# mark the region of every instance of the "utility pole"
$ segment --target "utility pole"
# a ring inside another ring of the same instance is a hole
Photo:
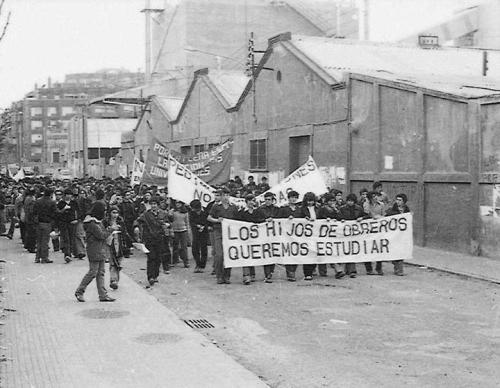
[[[86,104],[81,106],[82,112],[81,110],[82,128],[82,140],[83,172],[83,177],[85,178],[88,172],[88,134],[87,111],[87,106]]]

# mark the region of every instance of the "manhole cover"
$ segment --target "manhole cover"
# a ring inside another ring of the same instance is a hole
[[[122,317],[130,314],[130,312],[121,310],[108,310],[101,308],[99,309],[93,309],[85,310],[79,313],[81,315],[84,317],[94,319],[113,319],[120,318]]]
[[[189,327],[194,328],[215,328],[213,327],[215,326],[205,319],[195,319],[191,320],[184,320],[184,321]]]
[[[135,338],[135,341],[142,343],[152,345],[164,343],[174,343],[179,342],[182,338],[180,335],[168,333],[148,333]]]

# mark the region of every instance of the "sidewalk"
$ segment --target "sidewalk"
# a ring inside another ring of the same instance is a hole
[[[500,284],[500,259],[496,260],[488,258],[468,255],[454,252],[450,252],[434,249],[414,246],[413,260],[406,260],[407,263],[419,266],[424,266],[429,268],[443,271],[478,279],[484,280]]]
[[[87,302],[79,304],[74,297],[75,288],[88,269],[88,261],[75,261],[65,265],[60,255],[52,255],[53,264],[33,264],[33,254],[22,253],[17,235],[12,241],[0,239],[0,258],[7,262],[1,264],[3,297],[1,303],[4,310],[3,325],[2,352],[8,360],[0,363],[0,385],[7,388],[36,387],[107,387],[198,387],[263,387],[267,386],[255,375],[243,367],[209,341],[201,334],[190,328],[172,312],[161,304],[145,290],[126,276],[122,275],[119,289],[109,293],[118,299],[113,303],[100,303],[98,299],[95,282],[91,283],[85,295]]]

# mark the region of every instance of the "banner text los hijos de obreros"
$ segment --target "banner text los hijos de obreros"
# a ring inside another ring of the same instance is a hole
[[[399,260],[411,258],[413,248],[412,217],[411,213],[373,220],[353,221],[342,222],[322,220],[310,221],[303,219],[276,219],[270,222],[259,224],[254,224],[225,219],[222,224],[224,257],[224,267],[255,266],[269,264],[297,264],[332,263]],[[204,207],[214,200],[215,189],[203,180],[187,167],[168,154],[168,191],[171,198],[188,203],[194,199],[199,199]],[[278,206],[287,202],[287,192],[294,190],[299,193],[299,200],[308,190],[320,196],[328,190],[313,158],[309,157],[308,161],[269,191],[276,194]],[[240,198],[231,198],[231,202],[241,206],[245,202]],[[164,158],[160,158],[164,169],[166,165]]]
[[[398,260],[411,258],[413,249],[412,214],[406,213],[394,216],[358,221],[333,221],[321,220],[309,221],[305,219],[273,219],[272,221],[256,224],[226,219],[222,223],[224,266],[227,268],[234,267],[257,266],[271,264],[315,264]]]

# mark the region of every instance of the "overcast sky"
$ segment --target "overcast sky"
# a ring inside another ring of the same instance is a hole
[[[21,99],[27,93],[33,89],[35,81],[40,86],[46,83],[50,75],[53,81],[64,81],[64,74],[80,72],[92,72],[104,68],[125,68],[133,71],[144,70],[144,14],[140,13],[144,6],[144,0],[6,0],[3,15],[8,9],[12,11],[11,22],[4,40],[0,44],[0,107],[9,107],[11,102]]]
[[[7,10],[12,10],[11,23],[4,39],[0,44],[0,108],[10,106],[11,102],[18,100],[33,89],[36,82],[40,86],[46,83],[49,76],[55,81],[63,81],[65,74],[80,72],[92,72],[104,68],[125,68],[132,71],[144,70],[144,14],[139,12],[145,7],[145,0],[7,0],[0,20],[4,20]],[[426,25],[430,25],[452,14],[456,9],[479,2],[482,0],[370,0],[371,29],[370,34],[375,40],[390,40],[400,38],[414,32]],[[151,0],[152,7],[163,5],[163,0]],[[314,4],[315,1],[334,1],[332,0],[301,0],[305,3]],[[179,0],[168,0],[172,3]]]

